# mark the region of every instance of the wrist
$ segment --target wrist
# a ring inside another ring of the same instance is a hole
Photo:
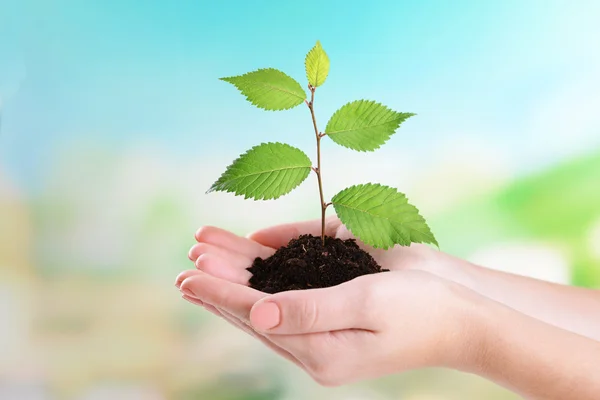
[[[464,358],[450,367],[478,375],[510,389],[528,398],[550,399],[583,398],[595,399],[600,389],[600,383],[591,371],[597,370],[600,357],[600,345],[593,340],[548,324],[519,312],[498,302],[481,296],[481,300],[471,307],[469,329],[463,341],[462,349],[464,353]]]
[[[490,345],[494,341],[489,337],[492,334],[490,316],[494,314],[494,307],[501,307],[491,300],[460,284],[451,281],[448,286],[453,298],[452,305],[453,310],[445,314],[449,325],[449,330],[441,333],[445,338],[444,348],[441,354],[446,354],[440,366],[476,374],[486,368],[487,362],[487,355],[490,349]]]
[[[427,272],[429,272],[452,282],[459,284],[467,288],[478,292],[477,275],[479,267],[467,261],[442,252],[435,252],[429,260],[425,263]]]

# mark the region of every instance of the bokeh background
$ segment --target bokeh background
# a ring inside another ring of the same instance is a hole
[[[173,284],[176,273],[192,267],[186,257],[196,229],[203,224],[219,225],[241,234],[274,223],[318,217],[317,188],[312,178],[290,195],[274,202],[248,202],[228,194],[203,194],[235,156],[261,141],[283,141],[315,154],[310,118],[304,106],[284,112],[265,112],[251,106],[231,86],[216,79],[264,67],[277,67],[304,83],[303,59],[316,40],[320,40],[331,59],[330,77],[317,93],[317,116],[322,128],[333,111],[348,101],[363,98],[378,100],[397,110],[415,112],[385,147],[372,154],[355,153],[324,141],[324,185],[328,197],[349,184],[373,181],[401,188],[429,220],[443,250],[492,267],[565,283],[600,288],[600,1],[517,0],[489,1],[261,1],[3,0],[0,9],[0,399],[125,399],[288,400],[297,399],[363,400],[517,399],[515,395],[477,377],[445,370],[423,370],[335,389],[322,389],[303,374],[222,321],[181,300]]]

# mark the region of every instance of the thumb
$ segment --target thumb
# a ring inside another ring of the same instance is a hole
[[[360,286],[350,282],[329,288],[291,291],[279,293],[259,300],[253,306],[250,312],[250,321],[253,327],[258,331],[275,334],[300,334],[322,332],[354,328],[361,329],[368,329],[372,327],[366,317],[364,299]]]

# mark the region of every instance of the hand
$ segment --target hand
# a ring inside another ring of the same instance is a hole
[[[305,370],[319,383],[326,386],[333,386],[417,368],[439,366],[464,369],[469,361],[469,355],[460,343],[469,343],[470,329],[469,314],[475,302],[469,299],[471,295],[456,285],[423,271],[399,271],[361,277],[331,288],[284,292],[271,295],[203,273],[195,274],[185,279],[179,288],[191,301],[209,307],[225,317],[230,322],[263,341],[267,345]]]
[[[261,340],[271,348],[307,371],[315,380],[325,385],[335,385],[425,366],[453,366],[458,369],[468,358],[456,342],[456,338],[465,338],[470,329],[468,324],[471,300],[476,295],[462,287],[425,272],[410,269],[439,260],[437,252],[422,246],[392,250],[388,252],[375,251],[366,247],[381,265],[393,272],[361,277],[331,288],[288,292],[270,295],[246,287],[250,274],[245,270],[256,256],[267,257],[292,238],[304,233],[318,234],[320,227],[318,221],[304,223],[285,225],[257,232],[246,239],[216,228],[203,228],[196,235],[199,243],[190,250],[190,259],[194,260],[199,271],[187,271],[178,276],[177,283],[187,300],[204,307]],[[351,236],[338,220],[331,218],[327,224],[327,234],[344,239]]]
[[[258,231],[243,238],[219,228],[208,226],[200,228],[195,236],[198,243],[192,247],[189,253],[189,257],[196,265],[198,269],[224,279],[246,285],[251,274],[244,269],[248,267],[256,257],[267,257],[273,254],[275,250],[288,244],[290,240],[298,237],[302,234],[320,235],[321,226],[320,219],[302,222],[286,224],[272,227]],[[433,273],[447,279],[452,280],[461,273],[460,266],[463,261],[421,244],[413,244],[409,247],[402,247],[398,246],[387,250],[375,249],[357,240],[359,246],[373,256],[380,266],[393,271],[411,269],[421,270]],[[336,238],[345,239],[355,238],[340,221],[337,217],[333,216],[326,220],[326,235]]]
[[[380,264],[393,272],[363,276],[331,288],[288,292],[268,295],[246,287],[250,274],[245,270],[256,256],[267,257],[292,238],[304,233],[319,234],[319,221],[272,227],[243,238],[218,228],[206,227],[197,232],[198,244],[191,249],[190,257],[199,269],[179,274],[177,282],[186,300],[204,307],[254,336],[278,353],[296,363],[322,384],[331,386],[427,365],[446,366],[483,376],[529,398],[558,399],[568,398],[595,399],[600,389],[600,381],[593,372],[599,369],[600,347],[597,342],[581,335],[596,338],[598,292],[539,281],[486,269],[418,245],[381,252],[360,245],[370,252]],[[326,234],[345,239],[351,235],[333,218],[328,220]],[[447,278],[439,278],[431,271]]]

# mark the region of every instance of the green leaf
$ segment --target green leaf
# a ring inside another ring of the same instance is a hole
[[[319,41],[317,41],[315,46],[310,50],[306,57],[305,62],[306,75],[309,82],[312,86],[317,87],[323,84],[325,81],[329,72],[330,64],[329,58],[323,49]]]
[[[403,121],[416,114],[410,113],[404,113],[396,112],[381,104],[373,101],[363,100],[358,100],[345,105],[335,112],[327,124],[325,132],[335,142],[343,146],[354,150],[363,151],[372,151],[378,148],[386,142],[401,124]]]
[[[264,143],[250,149],[234,161],[211,187],[207,192],[218,191],[232,192],[236,195],[243,195],[245,199],[252,198],[256,200],[265,200],[277,198],[290,192],[307,178],[311,170],[311,161],[305,153],[294,147],[280,143]]]
[[[438,246],[437,241],[423,218],[419,213],[416,207],[408,203],[406,196],[393,188],[377,184],[369,183],[350,187],[343,190],[333,197],[332,203],[338,216],[344,225],[358,238],[365,243],[377,248],[382,248],[386,249],[396,244],[407,246],[411,243],[431,243]]]
[[[283,110],[292,108],[304,102],[306,98],[306,93],[297,81],[277,69],[269,68],[267,69],[261,69],[239,76],[220,78],[222,80],[230,83],[237,87],[250,103],[258,107],[267,110]]]

